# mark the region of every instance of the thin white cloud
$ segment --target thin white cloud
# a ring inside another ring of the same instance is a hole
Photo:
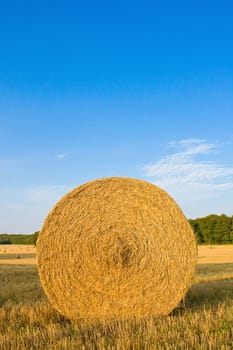
[[[173,141],[168,143],[169,149],[173,151],[166,155],[156,162],[150,163],[143,166],[144,175],[149,178],[153,182],[166,190],[176,198],[180,198],[183,203],[187,204],[194,200],[209,199],[215,197],[221,196],[225,193],[233,190],[233,169],[232,165],[222,164],[213,159],[219,151],[220,145],[216,143],[209,143],[207,140],[194,138],[177,141]]]
[[[68,157],[68,153],[60,153],[56,155],[55,158],[59,160],[61,160]]]
[[[181,148],[179,152],[176,151],[166,156],[154,163],[151,163],[143,166],[143,168],[145,175],[152,178],[158,185],[173,186],[178,185],[177,189],[184,190],[196,190],[199,186],[202,190],[206,187],[208,190],[211,188],[219,189],[228,188],[233,186],[233,167],[220,164],[214,161],[203,161],[198,158],[201,156],[217,152],[218,145],[212,143],[208,143],[206,140],[194,139],[188,139],[169,143],[169,146],[176,149]]]

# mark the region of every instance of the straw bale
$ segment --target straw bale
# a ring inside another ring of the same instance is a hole
[[[190,284],[195,268],[197,257],[197,249],[194,235],[190,226],[181,210],[170,196],[163,190],[156,186],[141,180],[129,178],[112,177],[92,181],[78,187],[63,197],[55,206],[48,215],[41,230],[37,244],[39,275],[44,289],[50,301],[57,310],[70,319],[103,320],[114,318],[142,317],[152,315],[165,315],[171,312],[183,298]]]

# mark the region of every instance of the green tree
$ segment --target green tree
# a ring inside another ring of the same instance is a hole
[[[32,236],[32,244],[36,246],[37,238],[38,240],[39,231],[36,231]]]
[[[233,243],[233,217],[229,217],[225,215],[216,215],[212,214],[205,217],[189,220],[190,224],[192,227],[197,238],[198,243],[214,244],[219,243],[225,244],[228,243]]]
[[[5,245],[9,244],[13,244],[12,243],[10,239],[2,239],[4,240],[0,240],[0,244],[5,244]]]
[[[205,242],[203,235],[200,228],[199,223],[195,220],[189,220],[189,222],[193,230],[197,240],[197,243],[200,244]]]
[[[226,216],[227,215],[221,215],[219,218],[215,228],[215,234],[217,238],[219,243],[230,243],[232,242],[231,235],[231,218]]]

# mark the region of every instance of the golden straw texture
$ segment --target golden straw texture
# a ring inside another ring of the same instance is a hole
[[[89,321],[110,319],[115,317],[124,318],[167,314],[175,308],[184,296],[190,284],[195,269],[197,254],[195,238],[191,228],[181,210],[170,196],[158,187],[144,181],[130,178],[112,177],[89,182],[71,191],[60,200],[48,215],[41,230],[37,244],[39,274],[44,289],[49,299],[56,309],[69,318],[74,319],[82,318]]]

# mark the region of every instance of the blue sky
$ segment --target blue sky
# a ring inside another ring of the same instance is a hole
[[[42,1],[38,2],[26,1],[9,1],[1,4],[0,17],[0,225],[0,232],[33,232],[40,228],[48,211],[62,195],[76,186],[91,179],[109,176],[127,176],[140,178],[155,183],[168,191],[178,203],[188,217],[196,217],[214,213],[225,213],[232,216],[233,180],[233,41],[232,1],[215,2],[211,1],[116,1]]]

